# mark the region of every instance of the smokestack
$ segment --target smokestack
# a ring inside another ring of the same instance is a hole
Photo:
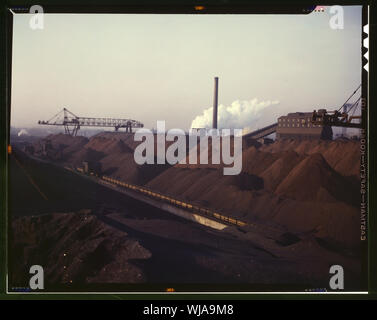
[[[214,80],[214,93],[213,110],[213,128],[216,129],[217,129],[217,121],[218,115],[217,117],[218,111],[218,77],[215,77]]]

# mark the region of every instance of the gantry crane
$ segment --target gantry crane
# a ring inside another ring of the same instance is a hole
[[[359,98],[355,102],[351,104],[347,104],[350,99],[356,94],[361,87],[361,83],[359,86],[339,109],[334,111],[328,111],[325,109],[314,110],[312,117],[312,123],[317,125],[330,126],[346,127],[353,128],[362,128],[362,122],[361,124],[362,115],[354,115],[356,110],[360,104],[361,98],[361,92]],[[358,123],[353,121],[359,119]],[[343,110],[341,113],[341,108]]]
[[[138,121],[130,119],[101,118],[79,117],[74,114],[64,107],[63,110],[58,113],[48,121],[39,120],[37,124],[44,125],[49,125],[64,126],[65,130],[65,133],[76,137],[78,131],[81,126],[98,127],[114,127],[116,132],[120,128],[126,128],[126,132],[132,132],[132,128],[142,128],[143,124]]]

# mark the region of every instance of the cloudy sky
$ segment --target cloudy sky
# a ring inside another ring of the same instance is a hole
[[[344,30],[334,30],[329,27],[330,11],[299,15],[164,15],[89,14],[45,14],[43,30],[32,30],[29,26],[30,15],[14,15],[12,94],[11,125],[19,127],[34,126],[39,119],[46,120],[65,107],[79,116],[132,118],[140,121],[150,128],[156,127],[156,120],[165,120],[167,128],[189,129],[195,119],[197,124],[205,123],[206,110],[212,106],[214,77],[219,76],[219,103],[228,114],[224,119],[231,119],[231,126],[260,126],[270,124],[278,116],[289,112],[304,111],[341,105],[361,82],[361,6],[345,7]]]

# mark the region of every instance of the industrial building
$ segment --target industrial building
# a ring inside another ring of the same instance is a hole
[[[332,140],[333,134],[331,126],[327,126],[320,124],[316,124],[312,123],[313,112],[296,112],[294,113],[289,113],[288,115],[279,117],[277,126],[276,131],[276,138],[280,140],[281,139],[315,139]]]

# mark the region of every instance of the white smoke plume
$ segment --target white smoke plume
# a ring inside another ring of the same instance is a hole
[[[29,135],[29,132],[26,130],[25,129],[21,129],[18,133],[18,136],[27,135]]]
[[[236,128],[244,128],[259,120],[266,109],[271,106],[278,105],[280,101],[274,100],[260,101],[256,98],[249,100],[236,100],[229,106],[225,106],[221,104],[218,107],[218,129],[227,128],[231,129]],[[209,108],[204,110],[202,115],[199,115],[192,121],[191,128],[212,128],[213,107]]]

